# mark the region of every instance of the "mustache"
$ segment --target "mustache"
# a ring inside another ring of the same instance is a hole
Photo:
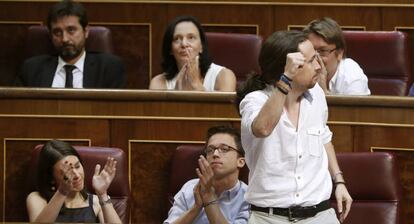
[[[74,47],[75,47],[75,45],[67,43],[66,43],[62,45],[61,48]]]

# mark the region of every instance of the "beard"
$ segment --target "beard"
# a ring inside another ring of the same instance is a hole
[[[82,52],[83,51],[83,47],[77,46],[70,44],[65,44],[63,45],[57,49],[61,58],[66,61],[68,61],[78,57]]]

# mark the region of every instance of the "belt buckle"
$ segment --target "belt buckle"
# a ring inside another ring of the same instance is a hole
[[[288,210],[288,221],[292,222],[296,222],[300,220],[294,217],[293,216],[293,210],[292,212],[293,207],[289,207]]]

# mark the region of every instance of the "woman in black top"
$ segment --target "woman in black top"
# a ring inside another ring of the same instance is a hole
[[[122,223],[113,206],[107,193],[108,188],[115,176],[116,170],[116,161],[110,157],[102,170],[99,164],[96,167],[92,182],[96,195],[87,193],[84,184],[84,171],[81,159],[78,153],[72,146],[65,142],[57,140],[51,140],[44,145],[40,153],[38,163],[37,174],[38,191],[31,192],[28,196],[26,201],[30,222],[52,223],[53,222],[79,222],[86,223],[90,222],[113,223]]]

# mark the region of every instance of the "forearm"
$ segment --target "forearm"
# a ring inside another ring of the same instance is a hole
[[[204,208],[210,224],[221,224],[228,223],[228,222],[222,213],[221,209],[220,208],[219,203],[215,203],[209,205]]]
[[[198,207],[194,206],[189,210],[187,211],[181,216],[176,220],[172,223],[177,224],[189,224],[193,223],[193,222],[198,215],[201,210],[201,208],[196,208]]]
[[[332,143],[330,142],[326,144],[325,145],[325,149],[327,153],[328,161],[328,165],[329,171],[331,175],[332,179],[334,179],[334,181],[343,181],[343,179],[341,171],[339,165],[337,161],[336,154]]]
[[[253,134],[257,137],[266,137],[270,135],[278,123],[280,119],[281,115],[283,111],[283,107],[286,99],[286,95],[284,94],[276,88],[274,88],[273,93],[261,109],[259,113],[252,123],[252,128]]]
[[[66,196],[62,194],[58,191],[56,191],[56,192],[45,207],[43,209],[37,217],[32,217],[29,213],[30,218],[30,222],[48,223],[52,223],[55,222],[64,203],[66,198]]]
[[[107,194],[106,194],[98,196],[98,197],[101,204],[101,207],[105,223],[122,223],[119,216],[113,206],[112,202],[108,203],[101,203],[103,202],[107,202],[109,198],[108,198]]]

